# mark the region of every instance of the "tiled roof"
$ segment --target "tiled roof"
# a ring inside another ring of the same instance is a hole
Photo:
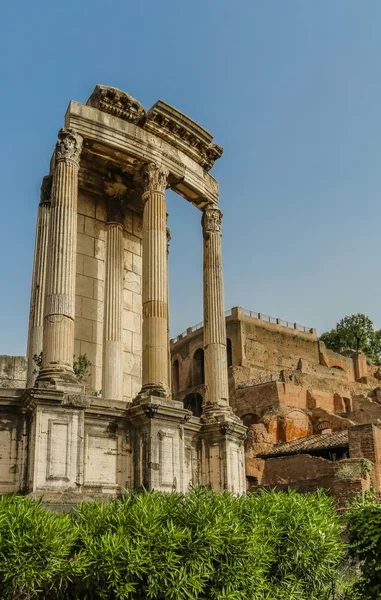
[[[306,437],[276,445],[270,450],[267,452],[256,455],[261,458],[268,458],[272,457],[296,454],[307,454],[315,451],[341,447],[346,448],[348,445],[348,430],[343,430],[327,434],[320,434]]]

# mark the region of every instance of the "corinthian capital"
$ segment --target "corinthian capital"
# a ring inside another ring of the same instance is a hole
[[[78,134],[72,130],[68,129],[60,129],[58,136],[58,140],[56,144],[55,155],[56,162],[63,161],[72,163],[78,167],[82,148],[82,142],[83,138]]]
[[[164,193],[167,186],[167,180],[169,172],[165,167],[159,166],[154,163],[149,163],[144,170],[144,182],[145,194],[153,192],[157,192]]]
[[[203,210],[202,223],[203,231],[204,235],[208,234],[212,232],[221,232],[222,215],[222,211],[216,206],[208,206]]]

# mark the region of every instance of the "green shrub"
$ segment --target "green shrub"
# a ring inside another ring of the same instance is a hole
[[[68,580],[73,570],[72,553],[77,535],[77,528],[70,516],[54,514],[48,511],[38,502],[31,499],[14,495],[0,497],[0,597],[9,600],[13,600],[25,598],[43,598],[40,592],[44,591],[46,597],[59,598],[64,591]]]
[[[122,499],[99,503],[86,503],[68,517],[49,513],[39,504],[24,498],[4,499],[0,516],[7,525],[0,525],[0,575],[6,575],[1,598],[47,598],[53,591],[57,594],[51,597],[75,600],[193,600],[329,600],[343,552],[343,545],[340,540],[340,525],[331,500],[323,494],[300,495],[296,493],[262,492],[236,498],[228,493],[217,494],[204,489],[195,489],[185,496],[176,493],[168,494],[156,492],[129,492]],[[25,541],[23,530],[29,532]]]
[[[355,587],[358,592],[359,596],[362,600],[381,600],[381,504],[377,499],[373,492],[366,494],[364,498],[360,497],[355,499],[350,506],[346,514],[346,518],[349,540],[349,552],[351,556],[361,564],[361,577],[359,582]]]

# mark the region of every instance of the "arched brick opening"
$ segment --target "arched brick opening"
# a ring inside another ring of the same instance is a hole
[[[204,363],[204,350],[200,348],[195,351],[193,358],[193,385],[199,385],[204,384],[205,380]]]
[[[230,338],[227,338],[226,342],[227,358],[227,366],[229,367],[233,365],[232,350],[232,343]]]
[[[179,392],[179,362],[177,359],[173,362],[172,367],[172,381],[173,393],[175,394]]]

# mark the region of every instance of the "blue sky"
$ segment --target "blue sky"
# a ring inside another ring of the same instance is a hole
[[[115,86],[132,94],[148,108],[160,97],[202,124],[226,150],[212,172],[220,184],[220,204],[224,213],[223,240],[226,307],[237,305],[318,328],[321,333],[349,313],[364,312],[381,328],[380,238],[381,220],[381,3],[377,0],[253,0],[131,1],[67,0],[63,2],[21,0],[2,5],[0,23],[1,122],[0,135],[1,195],[0,244],[0,355],[25,353],[35,222],[41,179],[47,172],[50,157],[69,100],[85,102],[97,82]],[[202,319],[202,245],[199,211],[171,192],[167,195],[172,235],[170,265],[172,336]]]

